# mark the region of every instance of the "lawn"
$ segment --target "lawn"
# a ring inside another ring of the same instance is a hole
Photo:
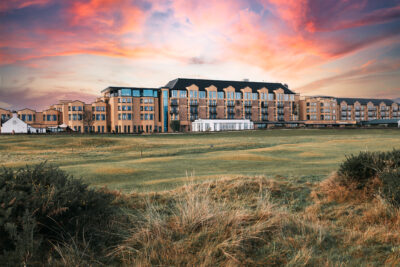
[[[385,151],[400,147],[400,130],[394,129],[277,129],[273,130],[194,134],[174,134],[139,136],[133,135],[54,135],[38,136],[34,135],[0,136],[0,165],[14,167],[46,161],[59,166],[75,177],[80,177],[93,186],[105,186],[125,192],[136,191],[158,191],[175,188],[189,181],[199,181],[226,177],[231,178],[241,176],[260,176],[271,177],[282,176],[294,181],[319,181],[335,170],[347,155],[361,151]]]

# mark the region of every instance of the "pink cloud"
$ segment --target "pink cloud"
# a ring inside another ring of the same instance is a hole
[[[17,9],[26,8],[26,7],[38,5],[39,6],[43,6],[47,4],[53,0],[5,0],[0,2],[0,12],[4,12]]]

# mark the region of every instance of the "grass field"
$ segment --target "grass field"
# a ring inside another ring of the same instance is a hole
[[[279,129],[275,130],[197,134],[180,134],[143,136],[125,135],[62,135],[40,136],[31,135],[11,136],[0,136],[0,166],[17,167],[44,161],[57,165],[76,177],[81,177],[93,186],[105,186],[125,192],[136,191],[157,191],[171,189],[190,181],[198,181],[224,177],[231,178],[242,176],[262,176],[269,177],[282,176],[294,181],[319,181],[335,170],[347,155],[361,151],[382,151],[400,148],[400,131],[396,129]]]

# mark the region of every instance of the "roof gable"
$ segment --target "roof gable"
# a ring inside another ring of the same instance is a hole
[[[165,87],[174,90],[182,90],[195,83],[199,88],[200,91],[204,91],[204,89],[213,85],[216,87],[218,91],[223,91],[223,89],[232,86],[236,92],[241,92],[241,89],[248,87],[252,88],[252,92],[256,93],[260,89],[267,88],[273,92],[281,87],[285,94],[296,94],[290,90],[286,86],[281,83],[254,82],[248,81],[239,81],[217,80],[197,79],[179,78],[171,81],[167,83]]]

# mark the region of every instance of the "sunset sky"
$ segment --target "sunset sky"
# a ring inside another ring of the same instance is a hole
[[[0,108],[19,109],[26,107],[40,110],[62,99],[93,101],[101,90],[110,86],[159,87],[178,77],[195,78],[265,81],[287,83],[291,89],[303,95],[327,95],[352,97],[400,98],[400,0],[209,0],[205,1],[171,0],[1,0],[0,5]]]

